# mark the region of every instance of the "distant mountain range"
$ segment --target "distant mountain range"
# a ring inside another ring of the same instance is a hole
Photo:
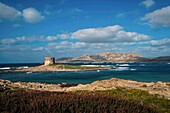
[[[125,54],[121,53],[110,52],[106,52],[104,53],[103,53],[95,55],[91,55],[81,56],[77,58],[61,58],[56,60],[56,62],[63,63],[102,63],[106,62],[104,63],[119,62],[170,62],[170,56],[165,56],[154,58],[150,59],[152,58],[146,58],[134,53]]]

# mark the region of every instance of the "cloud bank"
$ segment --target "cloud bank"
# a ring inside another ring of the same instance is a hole
[[[93,43],[103,43],[101,42],[105,43],[118,42],[135,42],[139,41],[148,40],[149,38],[149,36],[142,34],[140,34],[136,32],[128,32],[124,31],[123,27],[122,27],[118,25],[114,25],[116,26],[111,26],[100,28],[92,28],[79,30],[75,32],[73,32],[71,37],[72,39],[76,39],[82,42]]]
[[[170,46],[170,38],[163,38],[165,39],[157,40],[153,40],[144,42],[143,44],[148,44],[152,46]]]
[[[144,21],[148,23],[151,27],[157,27],[161,26],[166,27],[170,27],[170,20],[169,22],[170,18],[170,6],[166,6],[168,7],[165,7],[161,9],[159,9],[151,13],[146,14],[142,19],[142,21]]]

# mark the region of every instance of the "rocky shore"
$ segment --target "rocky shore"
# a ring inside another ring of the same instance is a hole
[[[86,85],[80,84],[76,85],[60,84],[47,84],[43,83],[21,82],[11,82],[7,80],[0,80],[0,86],[7,89],[18,89],[35,90],[44,91],[61,92],[66,92],[80,90],[96,91],[97,90],[109,90],[118,88],[129,89],[136,89],[146,91],[151,94],[156,94],[167,99],[170,99],[170,82],[149,82],[151,83],[144,82],[140,82],[129,80],[124,80],[115,78],[111,78],[113,79],[98,81],[96,81],[90,84],[84,84]]]

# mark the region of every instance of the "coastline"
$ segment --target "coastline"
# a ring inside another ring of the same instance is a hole
[[[2,88],[12,89],[16,89],[33,90],[43,91],[58,92],[66,92],[82,90],[93,91],[103,91],[115,89],[121,88],[124,89],[136,89],[144,91],[146,91],[151,94],[155,94],[166,99],[170,100],[170,82],[139,82],[130,80],[126,80],[114,78],[110,78],[112,79],[106,80],[96,81],[90,84],[80,84],[76,85],[62,84],[49,84],[43,83],[25,82],[13,82],[6,80],[0,80],[0,86],[4,87]]]
[[[1,71],[8,72],[82,72],[91,71],[106,70],[110,70],[110,68],[98,67],[92,67],[86,68],[88,67],[81,67],[81,69],[79,65],[79,67],[77,66],[73,66],[70,68],[64,68],[65,65],[60,65],[59,64],[60,68],[54,66],[59,66],[57,65],[51,65],[45,66],[47,65],[42,65],[40,66],[32,67],[28,68],[18,69],[1,70]]]

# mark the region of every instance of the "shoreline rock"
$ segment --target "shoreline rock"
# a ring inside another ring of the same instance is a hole
[[[14,89],[16,88],[30,90],[48,91],[55,92],[66,92],[80,90],[96,91],[99,90],[110,90],[118,88],[129,89],[136,89],[144,91],[146,91],[151,94],[157,94],[161,97],[163,97],[170,100],[170,82],[149,82],[151,83],[145,82],[139,82],[130,80],[126,80],[114,78],[107,80],[96,81],[90,84],[80,84],[76,85],[62,84],[49,84],[43,83],[25,82],[13,82],[6,80],[0,80],[0,86],[6,88]],[[63,87],[64,86],[66,87]]]

